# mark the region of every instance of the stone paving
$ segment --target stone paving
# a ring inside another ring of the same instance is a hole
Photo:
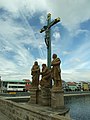
[[[7,118],[7,116],[0,112],[0,120],[9,120],[11,119]]]

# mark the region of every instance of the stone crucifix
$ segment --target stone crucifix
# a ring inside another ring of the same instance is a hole
[[[52,21],[51,20],[51,15],[50,12],[47,16],[47,24],[48,25],[44,26],[43,27],[40,31],[40,33],[45,32],[45,41],[47,48],[47,64],[48,68],[51,68],[51,27],[57,23],[60,22],[60,18],[59,17],[55,19]],[[52,87],[52,83],[51,81],[51,85]]]

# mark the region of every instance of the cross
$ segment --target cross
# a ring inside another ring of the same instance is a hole
[[[60,18],[59,17],[55,19],[52,21],[51,20],[51,16],[50,12],[47,16],[47,24],[48,25],[44,26],[43,27],[40,31],[40,33],[45,32],[45,41],[47,48],[47,64],[48,68],[51,68],[51,27],[60,21]]]

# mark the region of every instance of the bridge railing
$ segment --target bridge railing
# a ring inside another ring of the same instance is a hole
[[[65,116],[59,115],[59,113],[57,114],[55,114],[47,110],[47,108],[43,107],[45,108],[39,107],[41,106],[27,104],[23,105],[25,104],[20,104],[7,100],[4,99],[0,97],[0,111],[4,113],[6,116],[12,120],[43,120],[41,119],[46,120],[70,120],[70,117],[69,119],[68,114]]]

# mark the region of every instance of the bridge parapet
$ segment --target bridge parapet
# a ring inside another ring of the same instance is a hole
[[[35,106],[33,105],[24,104],[20,104],[7,100],[6,100],[2,98],[0,98],[0,111],[1,111],[12,120],[70,120],[70,117],[68,113],[68,109],[65,109],[66,111],[65,110],[63,115],[62,111],[57,111],[57,113],[55,109],[55,112],[53,109],[53,111],[48,107],[44,107],[36,105]]]

